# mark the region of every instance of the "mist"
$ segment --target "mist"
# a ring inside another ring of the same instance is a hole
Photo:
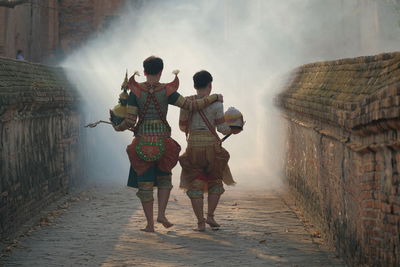
[[[282,167],[285,144],[283,119],[274,104],[274,98],[281,90],[286,74],[296,67],[309,62],[367,55],[399,50],[400,38],[399,16],[390,0],[245,0],[206,0],[202,1],[170,0],[166,1],[128,1],[117,18],[107,30],[95,36],[83,47],[71,54],[61,65],[67,70],[70,81],[80,90],[83,101],[81,106],[87,123],[108,118],[108,110],[117,104],[120,87],[127,69],[130,77],[136,69],[143,75],[136,80],[144,81],[142,61],[152,54],[164,59],[164,69],[161,82],[170,82],[174,76],[170,73],[175,69],[179,69],[180,86],[179,93],[185,96],[196,94],[192,83],[192,75],[203,68],[213,74],[213,93],[224,94],[224,108],[235,107],[243,113],[246,124],[243,132],[227,139],[223,145],[231,154],[230,165],[233,175],[239,186],[263,186],[267,189],[279,187],[282,182]],[[125,150],[133,137],[131,132],[116,132],[108,125],[100,125],[93,129],[83,129],[88,139],[87,161],[86,165],[93,180],[106,180],[118,184],[125,184],[128,176],[129,162]],[[182,147],[182,154],[186,147],[185,135],[178,128],[179,108],[170,105],[167,118],[172,128],[172,136]],[[173,171],[173,184],[179,184],[180,164]]]

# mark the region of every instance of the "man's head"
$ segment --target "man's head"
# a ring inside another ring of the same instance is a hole
[[[193,76],[194,86],[194,88],[200,93],[205,95],[210,93],[211,91],[213,78],[211,74],[207,71],[203,70],[198,72]]]
[[[161,75],[161,73],[163,69],[163,61],[161,58],[153,56],[151,56],[144,60],[143,65],[145,75]]]

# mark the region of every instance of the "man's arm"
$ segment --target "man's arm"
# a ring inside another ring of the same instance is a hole
[[[200,99],[196,99],[192,100],[187,98],[185,98],[178,93],[179,92],[175,92],[168,97],[169,104],[171,104],[179,107],[186,110],[193,111],[200,110],[208,106],[216,101],[218,101],[222,102],[223,100],[222,95],[214,94],[211,95]]]
[[[134,128],[135,125],[137,120],[138,112],[138,107],[136,99],[136,97],[132,92],[129,94],[128,101],[126,111],[126,116],[122,123],[116,126],[113,128],[117,131],[125,131],[123,130]]]
[[[180,109],[179,123],[179,127],[181,131],[186,133],[188,129],[189,125],[189,111],[182,109]]]
[[[214,121],[217,128],[218,132],[222,133],[223,135],[227,135],[232,133],[232,131],[231,129],[225,121],[223,104],[221,103],[217,103],[219,104],[215,104],[216,108],[215,113],[215,121]]]

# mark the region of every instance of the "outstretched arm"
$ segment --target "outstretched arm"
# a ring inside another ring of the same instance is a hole
[[[179,123],[179,127],[181,131],[186,133],[188,129],[189,125],[189,111],[182,109],[180,109]]]
[[[211,95],[200,99],[196,99],[192,100],[184,97],[179,94],[179,93],[175,92],[174,93],[170,95],[168,99],[170,104],[174,105],[186,110],[193,111],[200,110],[208,106],[216,101],[218,101],[222,102],[223,100],[222,95],[214,94]]]
[[[228,125],[225,120],[224,113],[223,105],[222,103],[218,103],[218,106],[216,103],[215,108],[216,106],[215,115],[215,119],[214,121],[217,128],[218,132],[222,133],[223,135],[227,135],[232,133],[232,131],[230,127]]]

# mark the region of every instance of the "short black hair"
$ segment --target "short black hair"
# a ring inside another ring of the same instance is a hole
[[[163,61],[161,58],[153,56],[151,56],[144,60],[143,64],[144,72],[149,75],[155,75],[160,73],[163,69]]]
[[[18,50],[17,53],[18,54],[22,53],[23,51],[22,50]]]
[[[213,77],[212,76],[208,71],[203,70],[194,74],[193,78],[194,84],[194,88],[196,89],[200,89],[206,87],[209,83],[213,81]]]

